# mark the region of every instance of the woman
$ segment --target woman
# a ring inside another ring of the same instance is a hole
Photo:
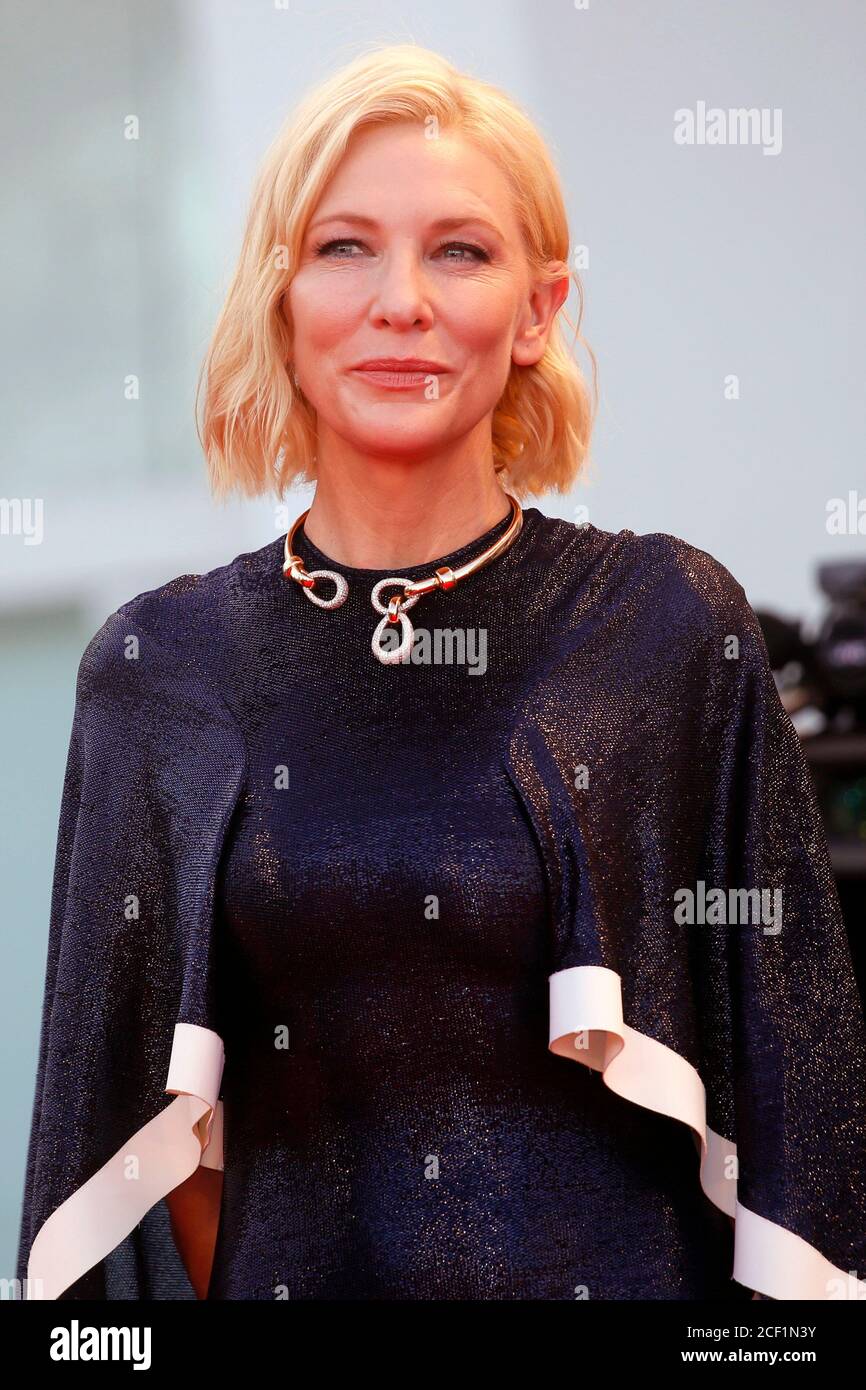
[[[98,632],[82,659],[60,824],[41,1047],[18,1271],[39,1298],[378,1299],[654,1299],[863,1297],[866,1248],[864,1025],[817,806],[798,739],[778,699],[759,627],[741,587],[717,560],[673,536],[575,526],[519,504],[522,496],[570,487],[588,454],[590,395],[560,336],[559,317],[570,286],[568,228],[556,172],[537,130],[506,96],[412,45],[362,56],[310,96],[272,146],[259,179],[238,268],[208,356],[202,436],[216,491],[282,492],[297,478],[316,481],[314,502],[278,540],[205,575],[184,575],[123,605]]]

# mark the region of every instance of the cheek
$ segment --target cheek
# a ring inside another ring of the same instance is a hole
[[[461,285],[462,293],[446,297],[441,306],[440,321],[454,344],[463,348],[473,359],[466,365],[482,366],[484,356],[494,361],[503,355],[509,356],[514,332],[516,309],[513,297],[499,286],[475,285]]]
[[[356,327],[359,315],[363,313],[358,287],[353,285],[349,278],[331,277],[305,280],[297,276],[290,289],[289,301],[299,346],[303,346],[304,351],[313,353],[325,351],[344,340]]]

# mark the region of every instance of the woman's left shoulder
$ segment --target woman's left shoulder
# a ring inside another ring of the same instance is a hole
[[[690,600],[703,609],[711,618],[741,617],[752,611],[743,585],[721,560],[709,552],[679,536],[664,532],[656,532],[639,535],[628,532],[634,544],[635,562],[642,572],[657,573],[661,583],[670,587],[672,594],[681,601]]]
[[[637,622],[669,627],[681,635],[690,621],[700,628],[728,629],[757,622],[743,586],[722,560],[684,538],[667,532],[637,533],[628,528],[608,530],[589,522],[577,523],[545,515],[536,525],[539,539],[569,596],[583,613],[587,604],[626,605]]]

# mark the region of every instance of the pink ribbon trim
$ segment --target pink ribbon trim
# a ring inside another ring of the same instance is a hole
[[[834,1266],[813,1246],[794,1233],[743,1206],[737,1198],[737,1152],[735,1143],[715,1133],[706,1123],[706,1090],[699,1074],[687,1060],[663,1044],[630,1028],[623,1020],[621,976],[606,967],[586,966],[566,968],[550,975],[550,1051],[601,1072],[604,1083],[619,1096],[691,1126],[701,1147],[700,1184],[707,1198],[735,1220],[735,1247],[732,1277],[746,1287],[778,1300],[866,1299],[866,1282]]]
[[[112,1158],[47,1217],[32,1243],[28,1264],[26,1296],[27,1300],[53,1300],[120,1244],[152,1206],[192,1174],[199,1165],[223,1169],[222,1141],[223,1103],[218,1099],[224,1065],[224,1044],[217,1033],[195,1024],[176,1024],[165,1090],[177,1097],[155,1117],[136,1132]]]

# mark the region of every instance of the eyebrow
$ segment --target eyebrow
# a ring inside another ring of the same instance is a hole
[[[500,239],[504,239],[503,234],[497,226],[481,216],[472,214],[439,219],[431,225],[434,231],[449,231],[468,224],[477,224],[485,227]],[[309,232],[321,225],[336,221],[349,222],[375,230],[379,225],[375,218],[349,212],[337,212],[318,219],[309,226]]]

